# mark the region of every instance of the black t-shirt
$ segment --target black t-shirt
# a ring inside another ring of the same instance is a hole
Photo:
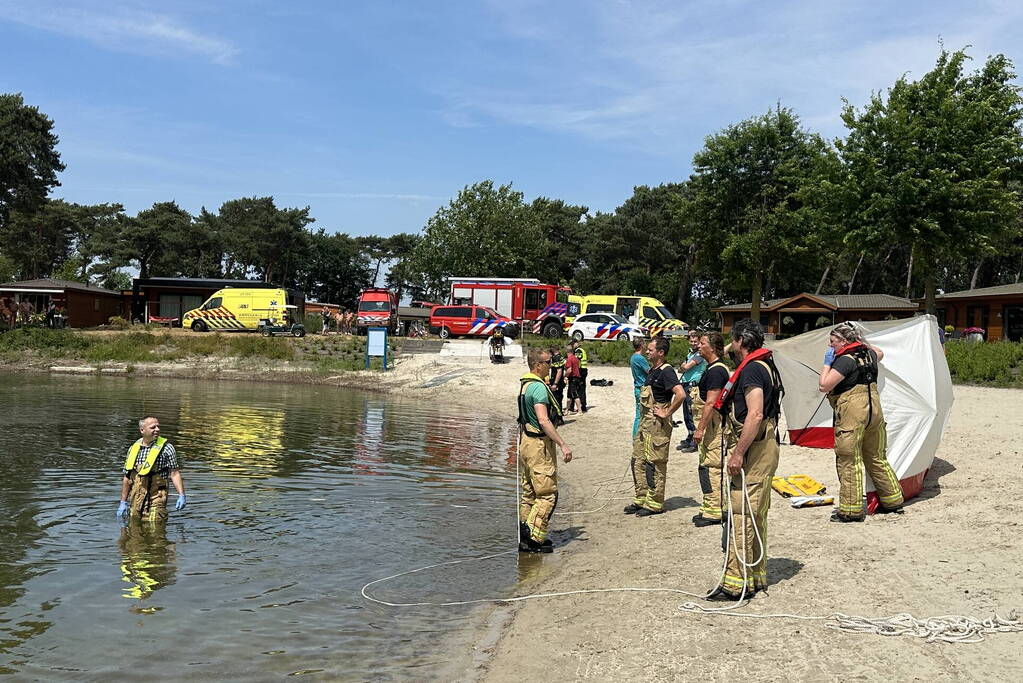
[[[706,402],[708,393],[710,391],[723,389],[727,382],[730,376],[730,372],[726,366],[718,361],[715,361],[708,369],[704,371],[698,386],[700,399]]]
[[[766,411],[771,402],[773,391],[773,382],[771,372],[762,362],[752,361],[744,367],[736,382],[734,390],[734,417],[740,422],[744,422],[748,414],[748,409],[745,394],[746,390],[753,387],[760,387],[763,391],[763,406],[766,416]]]
[[[675,371],[669,364],[663,364],[659,368],[650,370],[647,378],[646,385],[651,387],[654,400],[657,403],[668,403],[671,401],[674,387],[680,384],[679,380]]]
[[[851,353],[837,357],[831,367],[845,377],[837,384],[831,393],[835,395],[841,394],[847,391],[860,382],[861,375],[864,371],[855,357]],[[879,365],[877,355],[872,349],[868,349],[867,352],[875,368]]]

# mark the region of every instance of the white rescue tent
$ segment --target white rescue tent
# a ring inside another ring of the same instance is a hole
[[[938,447],[953,404],[952,382],[944,353],[938,336],[937,321],[933,316],[925,315],[909,319],[857,322],[868,342],[884,351],[879,373],[878,388],[887,428],[887,457],[900,481],[906,500],[918,495]],[[818,390],[819,375],[832,326],[769,344],[785,387],[783,410],[788,429],[789,444],[829,449],[834,447],[833,414],[829,403]],[[867,478],[868,508],[872,513],[877,506],[877,498]]]

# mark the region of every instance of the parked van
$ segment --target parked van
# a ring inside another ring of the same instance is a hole
[[[651,336],[671,336],[688,334],[688,326],[683,321],[676,319],[668,308],[655,298],[642,296],[600,295],[582,296],[581,314],[598,313],[614,313],[622,316],[634,324],[646,329]]]
[[[204,303],[198,308],[187,311],[182,317],[182,327],[190,327],[193,331],[202,332],[210,330],[221,330],[258,331],[265,325],[278,325],[302,322],[298,320],[284,320],[284,316],[299,315],[300,308],[284,308],[289,305],[295,306],[285,289],[237,288],[226,288],[217,291]]]
[[[488,307],[468,305],[438,305],[431,308],[429,323],[431,333],[438,334],[443,340],[456,336],[471,336],[490,337],[496,328],[501,328],[505,337],[515,338],[519,331],[518,324]]]
[[[357,334],[365,334],[368,327],[386,327],[389,334],[397,334],[398,328],[398,302],[395,294],[390,290],[382,288],[367,288],[362,291],[359,298],[357,310]]]

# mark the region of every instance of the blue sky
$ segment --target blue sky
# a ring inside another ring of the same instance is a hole
[[[512,183],[530,199],[543,195],[609,212],[630,196],[633,186],[683,180],[706,135],[780,103],[795,109],[808,127],[832,138],[841,135],[841,97],[858,105],[905,73],[918,78],[932,67],[942,42],[952,50],[968,45],[975,64],[1000,51],[1022,68],[1023,2],[716,2],[479,0],[475,2],[219,1],[109,2],[0,0],[0,92],[17,92],[54,119],[66,170],[54,195],[79,203],[121,202],[131,214],[160,201],[174,200],[193,213],[242,196],[274,195],[279,206],[310,206],[317,227],[359,235],[416,231],[465,185],[484,179]]]

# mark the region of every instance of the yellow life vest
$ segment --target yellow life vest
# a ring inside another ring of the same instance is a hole
[[[157,437],[152,446],[149,450],[145,461],[141,469],[137,470],[137,474],[142,475],[148,474],[154,465],[159,455],[163,450],[168,440],[163,437]],[[135,463],[139,452],[143,444],[143,440],[140,437],[129,449],[124,465],[124,469],[129,471],[135,468]]]

